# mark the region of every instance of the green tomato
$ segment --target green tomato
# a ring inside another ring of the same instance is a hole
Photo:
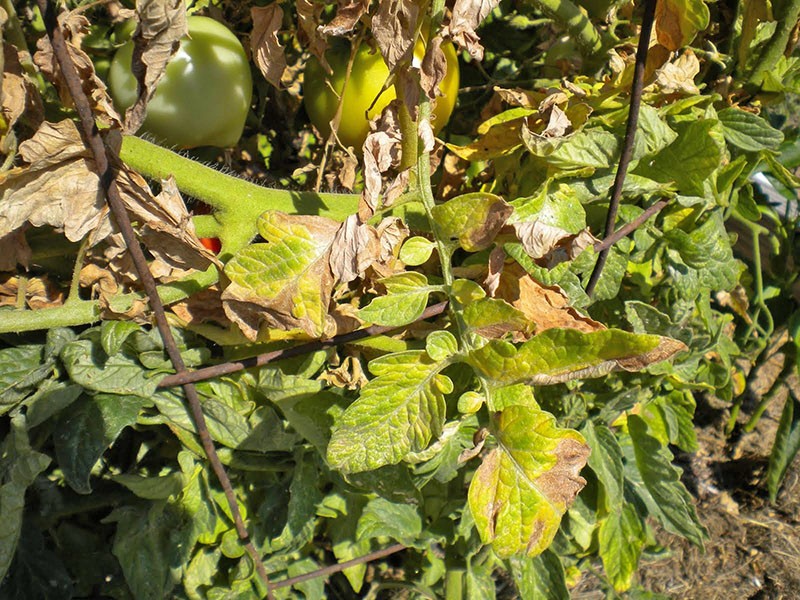
[[[325,55],[333,71],[329,78],[317,59],[310,59],[304,72],[304,105],[311,121],[324,136],[330,135],[330,122],[335,115],[339,101],[337,94],[342,95],[342,112],[337,134],[343,144],[360,150],[369,132],[369,121],[380,113],[397,96],[393,85],[380,93],[389,76],[389,71],[379,51],[372,49],[366,42],[360,46],[355,56],[349,81],[345,90],[344,83],[350,52],[349,43],[338,43]],[[451,43],[442,44],[447,64],[447,74],[440,85],[443,95],[437,98],[433,113],[433,126],[436,133],[446,124],[452,112],[457,98],[459,83],[459,69],[456,51]],[[415,48],[415,60],[422,60],[425,48],[422,42],[418,42]]]
[[[183,148],[202,146],[230,147],[235,145],[241,136],[252,96],[252,82],[250,65],[240,42],[228,28],[211,18],[192,16],[188,18],[189,36],[181,40],[180,47],[167,66],[166,71],[146,109],[146,117],[140,131],[151,135],[165,145]],[[137,83],[131,71],[133,43],[129,41],[116,52],[109,73],[109,88],[117,110],[124,111],[136,101]]]

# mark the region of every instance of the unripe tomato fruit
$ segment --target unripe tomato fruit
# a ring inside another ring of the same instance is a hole
[[[339,101],[337,94],[343,94],[341,118],[337,132],[340,140],[345,146],[353,146],[359,151],[369,132],[369,121],[381,112],[397,96],[392,85],[381,94],[381,90],[389,75],[389,71],[379,51],[365,43],[360,46],[356,54],[347,86],[343,91],[346,72],[350,54],[349,44],[342,42],[333,46],[325,55],[333,71],[329,78],[317,59],[312,57],[307,64],[304,75],[304,105],[311,121],[324,136],[330,135],[330,122],[335,115]],[[433,130],[438,133],[447,122],[455,105],[459,84],[459,69],[456,51],[451,43],[441,45],[446,58],[447,73],[439,88],[444,95],[437,97],[433,113]],[[424,44],[420,40],[415,47],[414,58],[421,61],[425,52]],[[329,87],[326,78],[336,92]]]
[[[191,15],[188,19],[189,37],[182,38],[179,49],[171,59],[153,97],[147,106],[145,120],[140,131],[148,133],[165,145],[183,148],[202,146],[230,147],[235,145],[241,136],[252,96],[252,81],[249,63],[241,44],[234,34],[222,24],[210,18]],[[137,83],[131,71],[133,43],[129,41],[116,52],[109,71],[109,89],[117,110],[124,111],[136,101]]]

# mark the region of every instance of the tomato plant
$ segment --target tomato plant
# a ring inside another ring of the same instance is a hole
[[[189,36],[181,41],[180,48],[170,61],[153,97],[147,107],[146,118],[141,129],[165,145],[183,148],[202,146],[228,147],[235,145],[241,136],[251,100],[252,84],[249,62],[239,41],[233,33],[221,23],[206,17],[192,16],[188,18]],[[109,88],[118,110],[125,110],[135,102],[137,95],[137,84],[131,69],[134,43],[129,41],[116,52],[109,71]]]
[[[350,53],[350,45],[338,39],[326,56],[333,72],[329,77],[317,59],[310,59],[304,74],[304,104],[311,121],[324,136],[330,135],[330,121],[335,117],[341,94],[342,109],[337,134],[342,144],[360,149],[369,132],[369,121],[380,113],[396,96],[394,85],[382,90],[389,77],[389,70],[379,52],[367,43],[362,43],[355,55],[349,80],[344,86]],[[455,105],[459,86],[459,70],[457,54],[452,44],[446,43],[442,46],[447,62],[447,75],[440,85],[442,96],[438,97],[433,112],[433,125],[436,132],[440,131],[449,119]],[[415,47],[414,60],[421,61],[426,48],[420,40]]]

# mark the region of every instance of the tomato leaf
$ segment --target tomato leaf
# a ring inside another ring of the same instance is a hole
[[[501,229],[505,224],[514,209],[501,198],[493,194],[482,192],[476,192],[459,196],[433,208],[432,213],[443,237],[457,240],[462,248],[469,252],[476,252],[490,246]]]
[[[409,351],[383,357],[370,362],[370,369],[377,377],[362,388],[360,397],[337,419],[327,451],[328,462],[346,474],[364,471],[399,462],[410,452],[422,450],[441,433],[444,422],[445,408],[443,390],[452,385],[447,377],[439,374],[443,366],[429,358],[424,351]]]
[[[479,533],[484,543],[492,543],[495,552],[503,558],[522,553],[530,556],[539,554],[550,545],[558,529],[561,517],[586,483],[578,474],[585,463],[590,451],[579,432],[559,428],[551,414],[525,406],[508,406],[496,418],[493,432],[498,444],[484,459],[474,476],[469,489],[469,505]]]

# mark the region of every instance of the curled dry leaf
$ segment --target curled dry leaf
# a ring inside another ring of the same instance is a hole
[[[42,102],[37,87],[25,74],[19,58],[19,53],[12,44],[5,44],[2,48],[2,86],[0,90],[0,104],[3,118],[6,124],[6,130],[10,130],[16,123],[22,114],[26,114],[26,122],[37,128],[44,118]],[[5,144],[5,136],[2,136],[0,143],[0,152],[6,153]]]
[[[383,0],[378,4],[378,8],[371,20],[371,28],[373,36],[389,69],[390,73],[394,72],[400,62],[411,62],[416,38],[417,24],[419,17],[419,3],[413,0]]]
[[[326,35],[318,30],[318,25],[324,5],[308,0],[296,0],[295,5],[300,32],[305,39],[303,46],[316,58],[327,72],[330,73],[331,69],[325,57],[325,53],[327,49]]]
[[[350,390],[361,389],[368,381],[361,364],[361,361],[352,356],[347,356],[337,368],[327,370],[320,375],[320,379],[329,385]]]
[[[368,221],[377,210],[380,204],[381,192],[383,188],[383,174],[393,167],[399,164],[401,149],[401,139],[398,110],[399,102],[394,99],[371,124],[372,131],[365,140],[363,147],[364,188],[358,213],[362,221]],[[383,206],[390,206],[391,200],[387,194],[382,202]],[[394,192],[398,195],[403,191],[397,192],[395,187]]]
[[[185,4],[183,0],[144,0],[137,3],[137,12],[139,16],[139,24],[133,37],[134,45],[131,70],[138,83],[138,96],[133,105],[125,113],[125,131],[134,132],[139,129],[145,118],[146,107],[154,94],[158,83],[164,74],[168,62],[180,47],[180,41],[188,32]]]
[[[326,25],[319,29],[323,35],[343,36],[351,32],[356,26],[360,20],[367,12],[369,8],[370,0],[339,0],[336,14],[332,20]]]
[[[17,232],[27,223],[36,227],[47,225],[62,230],[69,241],[78,242],[88,235],[90,246],[106,241],[110,259],[125,253],[121,241],[113,235],[114,231],[91,154],[85,147],[75,124],[70,119],[55,124],[45,122],[33,137],[20,145],[19,154],[25,164],[0,175],[0,240]],[[170,181],[162,182],[162,192],[154,198],[146,181],[136,173],[123,166],[117,176],[116,184],[133,221],[138,223],[138,231],[156,259],[176,269],[204,269],[216,259],[199,243],[188,213],[174,183]],[[112,134],[107,138],[110,144],[117,147],[122,139]]]
[[[552,328],[568,328],[588,332],[605,329],[604,325],[582,314],[570,305],[566,294],[557,286],[544,286],[534,279],[516,262],[503,268],[498,280],[498,284],[492,293],[493,297],[503,299],[526,315],[536,326],[535,330],[537,334]]]
[[[169,306],[171,311],[188,326],[197,325],[210,322],[217,323],[221,325],[228,325],[229,323],[224,311],[221,296],[221,290],[214,286],[191,295],[187,299]]]
[[[32,277],[24,281],[25,304],[32,310],[57,307],[63,305],[65,298],[63,290],[46,276],[41,277]],[[9,276],[4,280],[0,280],[0,306],[16,306],[20,292],[20,279],[15,276]]]
[[[700,68],[700,63],[696,56],[691,50],[688,50],[674,60],[667,63],[662,67],[656,71],[655,85],[665,94],[680,93],[691,95],[699,94],[700,91],[693,79],[699,74]]]
[[[482,61],[484,50],[475,31],[480,24],[499,3],[499,0],[456,0],[452,10],[452,16],[446,31],[449,35],[459,46],[467,51],[474,60]]]
[[[282,24],[283,12],[277,1],[266,7],[251,7],[251,16],[253,23],[253,29],[250,40],[251,52],[258,68],[267,81],[275,87],[280,89],[282,76],[287,66],[284,50],[279,41],[277,35]]]
[[[81,40],[88,31],[90,23],[86,17],[75,12],[62,12],[58,17],[59,26],[64,34],[70,56],[79,74],[83,90],[91,103],[95,117],[106,127],[119,127],[121,120],[108,94],[106,86],[96,75],[92,61],[81,48]],[[73,106],[72,100],[51,47],[48,36],[41,36],[37,42],[37,51],[32,59],[47,79],[56,86],[62,103],[66,106]]]
[[[337,280],[347,283],[356,279],[371,265],[377,260],[380,252],[380,246],[377,230],[373,227],[360,221],[357,215],[350,215],[336,233],[333,239],[329,261],[332,272]]]

